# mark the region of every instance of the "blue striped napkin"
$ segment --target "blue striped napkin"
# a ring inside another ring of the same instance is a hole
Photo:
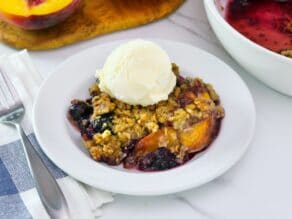
[[[35,185],[25,158],[24,152],[21,143],[17,138],[17,133],[13,129],[0,125],[0,219],[49,219],[49,218],[36,192]],[[68,176],[51,162],[41,150],[35,138],[34,134],[30,134],[29,138],[31,142],[36,149],[48,168],[49,168],[61,187],[70,208],[71,218],[81,219],[91,219],[100,215],[100,206],[113,200],[112,194],[102,191],[96,189],[80,183]],[[33,100],[38,89],[40,76],[34,67],[27,52],[23,51],[9,56],[4,56],[0,57],[0,69],[9,76],[17,90],[22,93],[20,96],[26,108],[27,114],[23,122],[26,133],[33,133],[30,122],[30,116]]]
[[[30,173],[30,171],[27,165],[23,149],[20,141],[16,141],[11,143],[0,146],[0,211],[0,218],[33,218],[31,214],[27,208],[25,203],[27,200],[22,194],[31,190],[34,189],[35,185]],[[33,134],[29,136],[30,141],[37,150],[42,159],[45,161],[46,165],[50,170],[56,179],[66,177],[66,174],[57,167],[44,155],[39,146]]]

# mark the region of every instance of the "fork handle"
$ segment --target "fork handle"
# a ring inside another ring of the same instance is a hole
[[[55,179],[49,171],[33,146],[24,132],[20,124],[15,124],[16,127],[21,138],[21,141],[23,145],[27,161],[31,171],[33,177],[35,181],[37,191],[40,197],[40,199],[50,217],[53,219],[65,219],[70,218],[67,203],[65,197]]]

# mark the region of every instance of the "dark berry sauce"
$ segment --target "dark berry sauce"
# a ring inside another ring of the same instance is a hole
[[[292,50],[292,0],[230,0],[227,6],[226,19],[230,25],[232,25],[235,29],[248,38],[258,44],[268,49],[278,53],[284,50]]]

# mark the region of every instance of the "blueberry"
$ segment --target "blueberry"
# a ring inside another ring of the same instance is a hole
[[[102,133],[106,130],[110,130],[112,129],[112,125],[113,115],[112,113],[107,113],[109,114],[105,114],[100,116],[94,120],[92,121],[92,125],[96,133]]]
[[[87,126],[88,128],[90,124],[90,121],[86,119],[82,119],[78,121],[77,120],[77,124],[76,122],[78,128],[79,128],[80,131],[82,131],[86,130]]]
[[[84,140],[89,140],[93,138],[93,137],[96,133],[94,129],[91,124],[89,126],[85,127],[84,127],[80,130],[81,134],[81,136],[82,136]]]
[[[188,97],[183,93],[179,96],[179,97],[177,101],[179,103],[181,107],[184,107],[189,104],[193,103],[194,100]]]
[[[194,79],[194,84],[192,88],[191,86],[191,91],[196,95],[200,95],[198,94],[203,93],[207,91],[206,87],[205,86],[201,81],[196,79],[195,81]]]
[[[137,163],[137,161],[136,157],[131,154],[128,156],[127,155],[123,162],[123,164],[124,168],[128,169],[132,169],[132,168],[136,167]]]
[[[93,110],[93,108],[89,105],[83,101],[75,100],[71,102],[73,103],[72,104],[69,109],[69,113],[73,119],[73,120],[78,121],[82,119],[87,119],[92,114]]]
[[[175,154],[171,153],[168,148],[163,147],[158,149],[154,152],[149,153],[145,156],[139,160],[138,164],[138,168],[139,170],[148,171],[165,170],[173,168],[177,166],[179,164],[176,162],[176,158]]]
[[[186,83],[186,79],[183,77],[179,75],[177,77],[177,85],[180,86],[185,83]]]
[[[125,147],[123,147],[123,152],[127,154],[131,154],[135,148],[136,144],[140,141],[137,139],[133,139],[135,140],[131,140],[129,144]]]

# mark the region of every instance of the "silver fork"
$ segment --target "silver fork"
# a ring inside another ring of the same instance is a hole
[[[7,76],[0,71],[0,123],[15,127],[19,134],[25,152],[26,158],[36,185],[37,190],[41,201],[50,217],[54,219],[61,219],[70,218],[69,211],[66,200],[62,192],[55,179],[49,171],[24,132],[21,126],[21,122],[23,117],[25,113],[25,109],[15,89],[10,81]]]

